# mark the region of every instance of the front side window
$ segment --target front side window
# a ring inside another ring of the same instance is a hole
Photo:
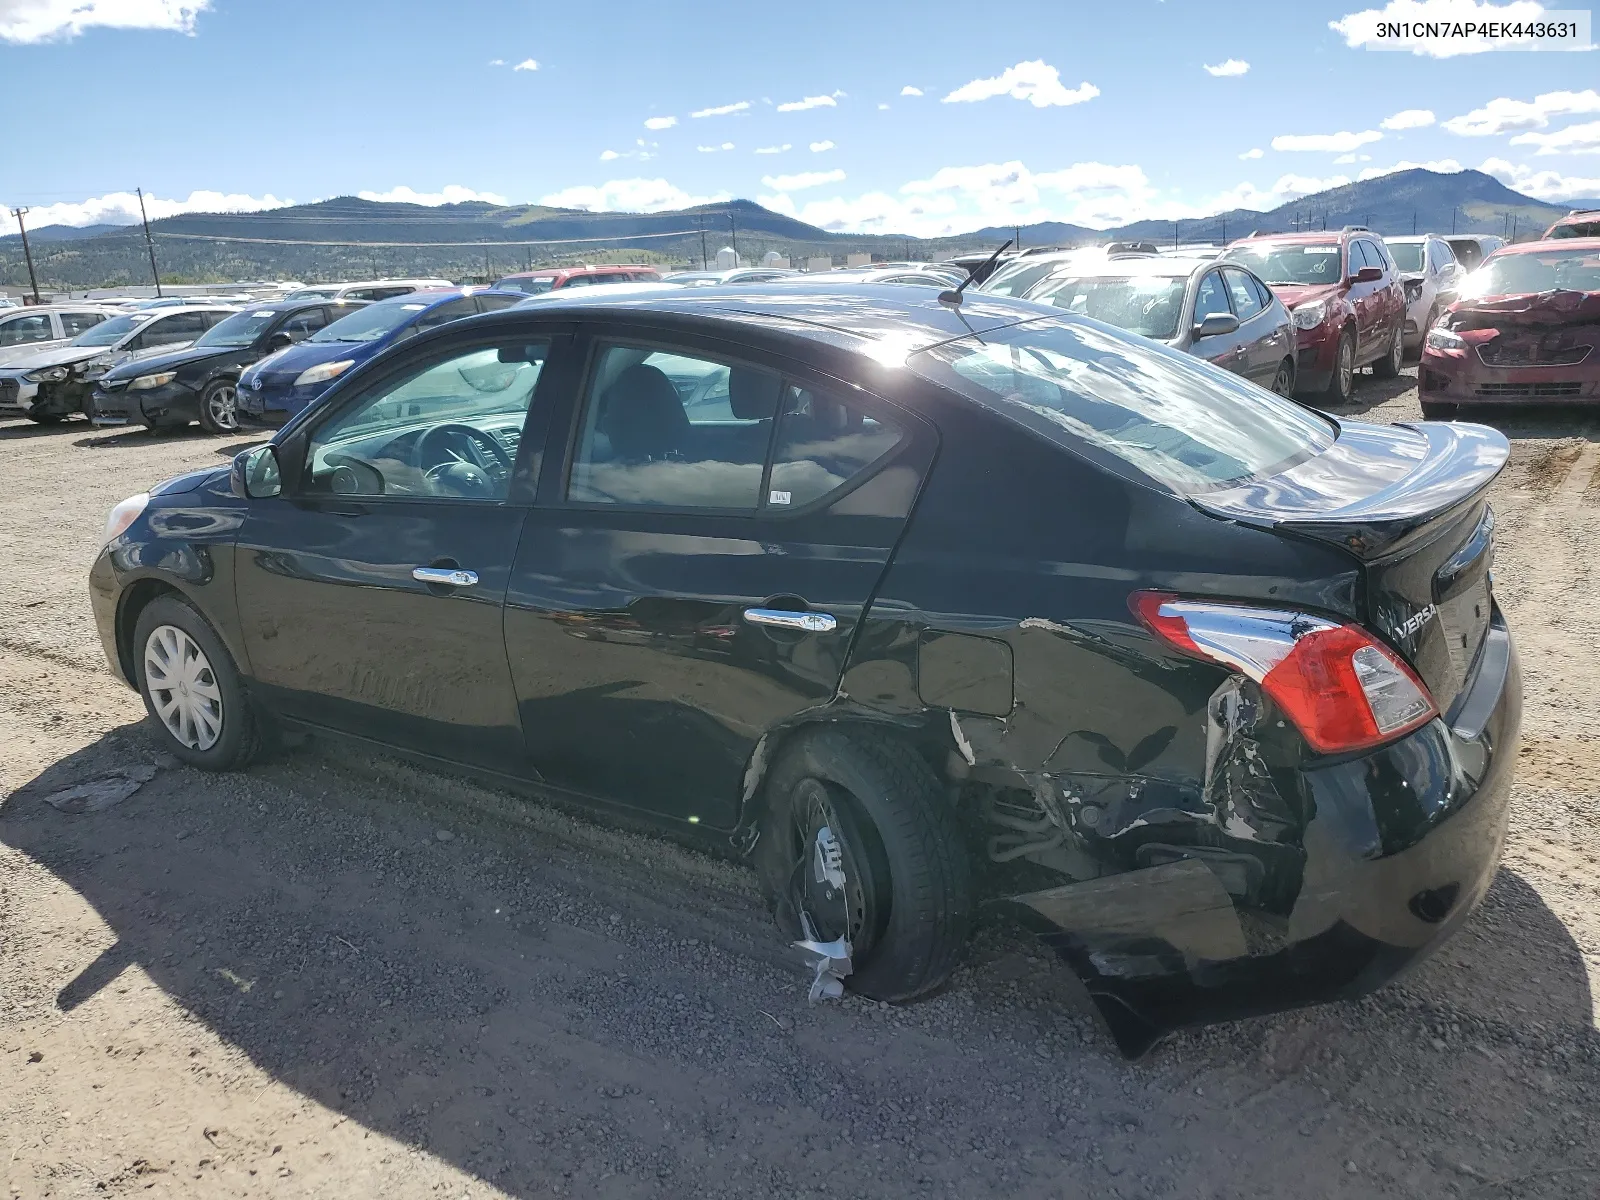
[[[1208,316],[1214,314],[1228,315],[1231,311],[1226,293],[1218,272],[1210,271],[1203,277],[1197,290],[1194,308],[1194,320],[1197,325]]]
[[[1236,269],[1228,268],[1222,272],[1233,306],[1233,311],[1241,322],[1257,315],[1263,308],[1249,276]]]
[[[615,344],[601,346],[590,381],[567,493],[570,501],[662,507],[700,507],[752,511],[760,506],[762,478],[782,388],[777,374],[701,357]]]
[[[945,343],[913,356],[907,363],[915,371],[1067,448],[1088,447],[1109,454],[1180,494],[1189,495],[1276,474],[1325,450],[1334,442],[1334,429],[1325,418],[1193,356],[1087,323],[1044,319]]]
[[[311,493],[498,502],[506,498],[526,413],[548,350],[548,342],[452,351],[358,399],[319,427],[310,439],[303,488]]]
[[[11,319],[0,324],[0,347],[13,347],[51,340],[54,336],[49,315],[41,312]]]
[[[328,324],[327,310],[322,308],[312,308],[293,314],[284,324],[281,331],[287,333],[296,341],[303,340],[324,327]]]

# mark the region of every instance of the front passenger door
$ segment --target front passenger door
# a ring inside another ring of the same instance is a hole
[[[1191,352],[1226,370],[1240,374],[1246,371],[1245,351],[1242,328],[1234,333],[1197,338],[1191,345]],[[1232,314],[1233,312],[1220,272],[1214,269],[1207,272],[1202,278],[1196,290],[1191,328],[1197,326],[1210,314]]]
[[[1251,278],[1237,268],[1225,267],[1222,272],[1235,314],[1241,323],[1238,332],[1240,350],[1238,372],[1264,387],[1271,385],[1283,356],[1279,346],[1277,329],[1265,312],[1265,306]]]
[[[521,764],[521,741],[501,627],[501,608],[526,509],[513,490],[520,477],[520,440],[549,345],[445,339],[408,356],[278,444],[287,494],[252,502],[238,541],[234,565],[241,624],[255,690],[270,708],[290,718],[450,759],[505,770]]]

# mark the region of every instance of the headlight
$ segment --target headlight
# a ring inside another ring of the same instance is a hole
[[[23,377],[30,382],[36,383],[47,382],[58,382],[66,379],[70,374],[70,368],[63,366],[55,366],[28,373]]]
[[[1466,347],[1464,340],[1455,333],[1447,329],[1435,326],[1426,335],[1426,348],[1438,351],[1462,350]]]
[[[1292,313],[1292,319],[1295,326],[1300,329],[1310,330],[1319,326],[1325,320],[1327,313],[1327,305],[1325,301],[1312,301],[1295,308]]]
[[[176,374],[175,370],[156,374],[139,376],[132,380],[128,386],[130,390],[148,390],[161,387],[172,381]]]
[[[302,386],[329,381],[354,365],[354,360],[342,360],[311,367],[302,372],[296,379],[293,386]]]
[[[141,493],[125,499],[117,504],[110,512],[107,519],[102,544],[108,543],[125,531],[144,510],[148,503],[149,497],[148,493]]]

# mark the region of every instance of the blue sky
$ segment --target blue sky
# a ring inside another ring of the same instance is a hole
[[[1482,168],[1543,199],[1600,194],[1600,53],[1458,52],[1461,42],[1384,52],[1366,48],[1377,17],[1529,18],[1541,11],[1533,1],[1385,0],[1331,4],[1122,0],[1116,4],[816,1],[803,7],[730,3],[496,0],[0,0],[0,73],[8,98],[0,149],[0,203],[33,206],[30,224],[128,220],[135,185],[153,197],[152,214],[309,201],[349,193],[431,202],[472,197],[595,208],[658,209],[728,196],[750,198],[834,229],[930,234],[1050,218],[1104,226],[1143,216],[1186,217],[1240,205],[1259,208],[1399,164]]]

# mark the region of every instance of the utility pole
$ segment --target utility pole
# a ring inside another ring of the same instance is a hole
[[[1176,249],[1179,244],[1179,235],[1180,221],[1176,220],[1174,222],[1174,248]]]
[[[1417,231],[1417,213],[1415,207],[1413,211],[1412,228],[1412,235],[1415,236]]]
[[[702,270],[708,270],[707,239],[706,219],[703,213],[698,219],[702,252]]]
[[[149,258],[157,297],[161,298],[163,294],[161,288],[153,246],[153,241],[150,233],[147,216],[142,194],[142,188],[137,188],[142,220]]]
[[[27,264],[32,291],[34,304],[39,305],[41,301],[30,248],[27,238],[23,217],[31,210],[25,207],[19,207],[11,210],[12,215],[17,221]]]
[[[1226,218],[1224,214],[1221,219],[1221,244],[1226,246],[1227,244]]]
[[[1456,235],[1456,227],[1458,206],[1453,206],[1452,211],[1451,234]]]
[[[730,230],[730,247],[733,251],[735,256],[735,266],[739,266],[735,217],[734,212],[730,209],[728,214]]]
[[[1014,227],[1014,238],[1016,249],[1020,255],[1022,247],[1022,242],[1020,230],[1020,225]]]

